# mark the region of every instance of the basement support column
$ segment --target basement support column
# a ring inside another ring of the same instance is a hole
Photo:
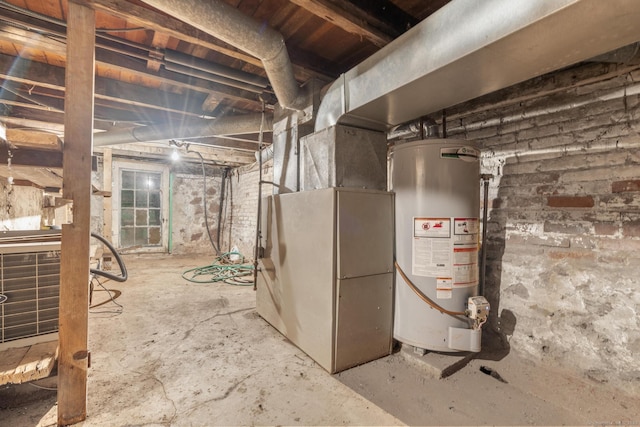
[[[103,229],[101,234],[109,241],[113,243],[112,222],[112,208],[113,210],[112,201],[112,191],[113,193],[112,184],[112,148],[105,148],[103,152],[103,185],[102,190],[107,193],[103,199]],[[107,249],[105,245],[105,252]]]
[[[63,197],[73,201],[73,222],[62,226],[59,325],[58,405],[58,426],[78,423],[86,418],[88,355],[88,325],[90,221],[92,142],[94,105],[93,98],[94,91],[95,39],[95,12],[90,8],[73,0],[68,5],[67,49],[63,160]]]

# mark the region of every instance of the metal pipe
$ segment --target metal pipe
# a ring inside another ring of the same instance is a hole
[[[254,85],[238,81],[225,77],[216,75],[209,72],[198,69],[188,67],[180,64],[170,63],[165,63],[164,66],[166,70],[207,80],[213,82],[259,94],[263,92],[265,89]]]
[[[274,147],[272,143],[271,145],[270,145],[255,152],[256,161],[260,161],[264,162],[268,161],[273,158],[274,152]]]
[[[546,105],[542,107],[534,109],[524,109],[520,112],[506,116],[502,116],[489,119],[452,128],[452,131],[470,131],[497,126],[519,121],[524,119],[528,120],[550,114],[554,114],[579,108],[598,102],[604,102],[640,95],[640,83],[633,83],[620,88],[616,88],[603,92],[595,92],[586,96],[582,97],[575,101],[550,106]],[[467,117],[466,111],[464,114],[457,115],[456,118]]]
[[[216,119],[202,119],[190,122],[177,128],[172,124],[153,126],[143,126],[120,130],[111,131],[95,134],[93,143],[94,147],[140,142],[147,142],[171,139],[184,139],[215,136],[246,134],[258,132],[261,128],[266,131],[272,131],[272,117],[265,117],[263,124],[262,114],[250,114],[246,115],[228,116]]]
[[[173,231],[173,207],[174,173],[170,171],[169,178],[169,202],[168,225],[168,253],[170,254],[172,253],[173,237],[172,235]]]
[[[300,96],[300,92],[298,84],[294,77],[292,65],[287,52],[283,37],[280,33],[248,16],[221,0],[210,0],[206,2],[198,0],[185,0],[178,2],[174,0],[142,0],[143,2],[172,16],[260,59],[263,64],[272,87],[281,106],[285,108],[300,109],[304,107],[304,97]]]
[[[166,62],[185,66],[216,75],[263,88],[267,87],[270,82],[266,79],[257,75],[245,72],[241,70],[217,64],[180,52],[168,49],[164,50],[164,58]]]
[[[481,265],[481,272],[478,290],[478,295],[483,295],[486,281],[486,262],[487,252],[486,248],[487,234],[488,210],[488,200],[489,180],[494,176],[490,174],[481,174],[481,180],[483,181],[484,193],[483,205],[482,242],[481,248],[482,252]]]
[[[222,175],[220,193],[219,205],[219,209],[217,223],[217,231],[216,236],[217,246],[221,251],[221,229],[223,210],[223,206],[225,194],[226,182],[227,177],[229,172],[229,168],[224,168]]]
[[[415,121],[408,123],[402,124],[395,127],[390,130],[387,135],[387,139],[391,140],[394,139],[405,139],[414,138],[420,136],[420,139],[431,138],[439,138],[439,126],[433,119],[426,117],[417,122]]]
[[[258,265],[258,260],[260,257],[261,218],[262,198],[263,170],[262,156],[259,156],[259,170],[258,191],[257,210],[254,255],[253,287],[254,291],[257,289]],[[259,137],[259,153],[262,149],[263,135],[263,131],[261,126]],[[263,104],[263,119],[264,117],[264,102]]]
[[[446,139],[447,137],[447,118],[446,111],[444,108],[442,111],[442,131],[443,139]]]

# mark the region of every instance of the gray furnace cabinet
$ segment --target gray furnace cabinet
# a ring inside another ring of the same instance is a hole
[[[257,312],[268,322],[331,374],[390,354],[392,346],[393,314],[393,253],[394,201],[392,193],[350,188],[329,188],[317,190],[271,196],[263,200],[261,245],[264,249],[264,257],[260,259],[257,286]]]

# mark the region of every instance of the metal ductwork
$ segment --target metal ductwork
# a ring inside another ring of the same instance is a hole
[[[305,107],[304,98],[299,96],[299,89],[282,35],[278,32],[244,14],[237,9],[220,0],[211,0],[204,2],[200,0],[142,0],[143,2],[168,14],[260,59],[263,64],[268,77],[279,103],[282,107],[292,109],[301,109]]]
[[[249,114],[223,117],[216,119],[203,119],[183,124],[177,128],[173,125],[151,126],[144,126],[95,134],[93,138],[93,146],[97,147],[138,142],[148,142],[172,139],[183,139],[243,134],[256,133],[261,130],[262,114]],[[266,116],[262,129],[264,131],[271,131],[273,124],[272,116]]]
[[[335,81],[326,94],[319,109],[315,129],[319,131],[339,123],[372,129],[385,130],[391,127],[558,69],[596,56],[640,40],[640,0],[530,0],[526,1],[500,0],[454,0]]]
[[[393,128],[388,132],[387,137],[388,140],[398,139],[421,138],[419,139],[432,138],[439,138],[440,134],[438,124],[432,118],[425,118],[425,119],[399,125]]]

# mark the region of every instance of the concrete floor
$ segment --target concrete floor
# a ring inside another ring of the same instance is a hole
[[[228,425],[445,425],[592,425],[597,424],[640,425],[640,404],[638,400],[601,385],[561,373],[539,368],[510,354],[498,361],[490,354],[485,354],[446,379],[436,379],[428,374],[420,359],[399,352],[374,362],[331,376],[256,315],[253,288],[216,284],[192,284],[179,276],[184,269],[209,264],[210,258],[131,256],[125,258],[131,276],[125,284],[107,282],[106,287],[123,292],[116,300],[123,309],[110,302],[92,309],[90,317],[90,345],[92,364],[89,375],[88,417],[83,426],[165,425],[186,426]],[[0,387],[0,426],[54,425],[56,420],[56,392],[35,387],[55,388],[55,377],[30,384]],[[480,371],[481,366],[493,368],[507,383]],[[107,292],[95,290],[94,305],[107,300]]]

